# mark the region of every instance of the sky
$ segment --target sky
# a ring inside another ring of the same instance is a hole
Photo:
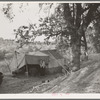
[[[20,4],[21,3],[13,3],[12,10],[14,12],[15,16],[13,20],[13,22],[10,22],[8,18],[7,20],[7,17],[3,14],[2,10],[2,6],[6,5],[4,4],[6,3],[0,3],[0,28],[1,26],[0,31],[0,37],[4,38],[5,39],[14,39],[15,37],[13,30],[18,28],[20,26],[25,25],[29,25],[29,23],[33,23],[31,24],[37,23],[38,25],[39,21],[38,21],[40,17],[44,17],[48,15],[46,13],[45,15],[45,10],[40,12],[39,11],[40,9],[38,3],[28,3],[28,7],[26,3],[24,3],[24,5],[21,11],[19,8]],[[43,41],[44,40],[44,36],[43,36],[36,38],[37,42],[39,39],[39,41]],[[52,10],[51,12],[55,11],[52,9],[51,9]]]

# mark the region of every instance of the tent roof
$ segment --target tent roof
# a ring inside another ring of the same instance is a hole
[[[58,53],[56,49],[52,49],[54,50],[44,50],[41,52],[48,54],[48,56],[50,52],[56,59],[63,59],[63,57]]]
[[[50,56],[42,52],[38,51],[36,52],[30,52],[27,54],[25,55],[29,55],[38,56]]]
[[[49,55],[46,54],[42,52],[38,51],[36,52],[31,52],[24,54],[26,53],[16,53],[15,51],[15,54],[13,58],[11,64],[10,62],[10,67],[11,71],[14,71],[21,68],[25,65],[27,64],[25,63],[30,64],[39,64],[41,59],[45,61],[46,62],[50,61],[49,60]]]

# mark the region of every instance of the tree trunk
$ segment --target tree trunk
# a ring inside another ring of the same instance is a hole
[[[81,42],[81,38],[78,34],[75,36],[76,35],[72,36],[71,40],[72,38],[71,48],[72,46],[72,65],[71,68],[72,66],[72,71],[76,71],[80,69],[80,48]]]
[[[86,39],[85,32],[83,31],[82,37],[83,35],[85,49],[84,54],[85,57],[83,58],[86,60],[88,60],[88,55],[87,51],[88,51]]]

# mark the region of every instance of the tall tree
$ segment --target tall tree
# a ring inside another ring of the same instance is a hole
[[[99,8],[100,4],[85,4],[77,3],[75,4],[63,4],[64,6],[64,10],[65,14],[64,15],[68,23],[69,22],[72,26],[73,28],[74,26],[74,30],[72,35],[71,33],[71,43],[73,56],[73,60],[72,60],[74,68],[73,66],[72,70],[74,71],[78,70],[80,67],[80,51],[81,41],[81,37],[85,38],[84,39],[85,44],[86,43],[85,32],[87,28],[92,21],[99,16],[99,12],[97,15],[98,6]],[[72,10],[71,8],[72,5]],[[70,17],[70,21],[69,19]]]
[[[56,20],[55,24],[51,25],[52,21],[51,20],[55,19],[53,18],[51,17],[48,18],[49,20],[46,19],[45,21],[47,21],[44,25],[44,21],[42,26],[43,28],[45,24],[45,26],[43,33],[50,36],[60,35],[61,36],[71,37],[70,43],[72,50],[72,70],[75,71],[79,69],[80,69],[80,59],[81,47],[82,43],[81,42],[83,41],[85,48],[86,53],[87,51],[87,44],[85,34],[86,30],[90,23],[92,23],[93,20],[97,19],[100,14],[99,13],[99,8],[100,4],[90,4],[74,3],[66,3],[62,4],[59,4],[58,8],[57,9],[57,14],[55,13],[56,14],[55,18],[58,22]],[[49,22],[49,25],[46,24]],[[56,28],[56,32],[55,30]],[[50,20],[50,23],[49,21]]]

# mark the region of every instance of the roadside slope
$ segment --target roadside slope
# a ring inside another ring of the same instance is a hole
[[[33,89],[29,92],[26,93],[100,93],[100,54],[94,54],[89,56],[89,60],[82,63],[81,65],[81,69],[75,72],[73,72],[68,76],[61,76],[49,82],[43,84],[39,86],[33,87]]]
[[[100,54],[94,54],[96,55],[91,55],[90,54],[89,59],[86,63],[85,61],[81,66],[81,69],[80,70],[76,72],[72,72],[70,76],[65,80],[62,82],[57,86],[55,86],[57,87],[48,91],[45,92],[48,93],[100,93]]]

